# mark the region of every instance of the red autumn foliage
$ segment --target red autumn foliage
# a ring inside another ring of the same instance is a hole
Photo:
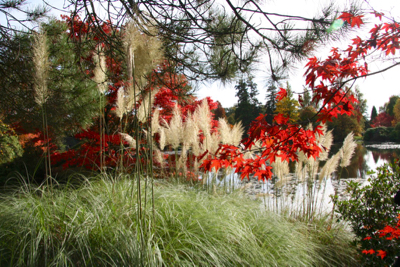
[[[392,122],[394,119],[394,117],[389,115],[385,112],[380,112],[377,117],[373,120],[371,126],[372,128],[384,126],[385,127],[390,127],[392,126]]]
[[[388,240],[399,239],[400,237],[400,216],[399,214],[398,219],[399,219],[396,226],[386,226],[382,229],[377,231],[376,234],[377,238],[384,238]],[[375,252],[379,258],[380,256],[382,260],[384,258],[387,256],[387,252],[383,250],[378,250],[376,251],[372,249],[368,250],[363,250],[362,253],[365,254],[375,254]],[[372,237],[367,237],[363,239],[369,240],[373,239],[372,238]]]
[[[147,164],[144,159],[149,150],[145,148],[146,139],[142,132],[139,133],[140,138],[139,143],[142,145],[138,152],[134,149],[128,149],[128,143],[122,139],[119,134],[120,120],[114,113],[116,105],[117,92],[120,87],[125,87],[129,84],[124,78],[122,71],[122,59],[107,56],[106,61],[107,69],[109,73],[110,82],[108,84],[108,91],[105,93],[107,104],[104,110],[106,131],[101,138],[99,126],[98,118],[94,118],[95,124],[89,129],[83,130],[73,137],[81,142],[79,146],[62,153],[56,152],[52,153],[52,164],[62,164],[64,169],[72,167],[82,167],[92,170],[98,170],[101,165],[110,168],[115,168],[120,164],[122,159],[122,164],[126,170],[132,169],[140,155],[142,166]],[[195,110],[202,102],[189,93],[190,89],[187,79],[184,75],[175,73],[173,68],[166,62],[159,66],[148,75],[148,86],[142,90],[144,94],[155,88],[159,88],[155,97],[152,109],[160,109],[160,117],[168,123],[170,121],[174,107],[178,106],[184,118]],[[78,17],[71,18],[67,16],[62,17],[69,26],[68,33],[71,39],[77,41],[83,38],[91,38],[106,49],[108,47],[102,42],[104,34],[96,31],[90,22],[83,23]],[[132,125],[135,120],[135,115],[132,113],[127,115],[127,125],[125,125],[127,133],[136,137]],[[110,34],[111,24],[105,21],[102,25],[104,33]],[[217,103],[207,96],[207,100],[210,110],[217,108]],[[169,156],[167,154],[169,165],[174,165],[175,160],[174,155]],[[87,70],[88,75],[93,76],[93,70]],[[91,56],[82,60],[93,61]],[[213,121],[214,130],[217,125],[217,121]],[[187,165],[194,160],[189,158]],[[140,106],[140,101],[136,104],[136,108]],[[143,124],[138,127],[142,128]]]
[[[348,94],[349,89],[345,87],[347,81],[368,75],[368,66],[366,62],[362,62],[369,52],[376,49],[381,51],[385,56],[394,55],[399,46],[399,25],[395,22],[376,24],[370,31],[371,35],[368,39],[354,38],[352,44],[345,51],[341,52],[337,48],[333,48],[330,55],[326,59],[310,58],[306,66],[305,76],[308,88],[313,94],[313,102],[321,106],[318,116],[318,122],[325,122],[341,114],[351,114],[354,110],[352,103],[356,102],[355,98]],[[254,175],[261,180],[269,179],[272,175],[270,164],[278,157],[284,160],[297,160],[298,151],[304,152],[307,156],[317,157],[322,148],[317,145],[315,135],[321,133],[319,126],[312,130],[305,130],[299,125],[289,123],[289,119],[280,114],[276,115],[271,125],[267,123],[264,115],[261,115],[252,123],[248,133],[249,137],[243,140],[244,151],[240,148],[226,145],[221,145],[218,151],[212,151],[211,155],[204,159],[202,167],[207,171],[224,167],[234,167],[240,173],[242,178]],[[164,64],[150,75],[150,84],[146,91],[156,87],[160,88],[155,100],[154,108],[160,108],[162,117],[167,121],[171,118],[171,114],[174,104],[178,105],[185,117],[189,111],[193,112],[200,102],[186,92],[187,82],[184,76],[169,70],[170,65]],[[114,167],[120,155],[121,138],[115,134],[118,120],[112,113],[116,97],[117,88],[127,85],[122,74],[121,62],[114,58],[107,58],[107,68],[112,73],[107,96],[108,105],[105,109],[106,119],[110,126],[103,145],[107,158],[106,162]],[[53,154],[54,158],[59,158],[66,166],[77,165],[92,168],[97,165],[100,151],[99,147],[100,141],[98,129],[96,125],[91,129],[83,132],[75,137],[83,141],[79,149],[69,151],[62,154]],[[91,39],[107,48],[103,41],[104,33],[110,34],[112,30],[111,22],[105,21],[102,25],[101,32],[96,32],[94,25],[87,22],[83,23],[78,17],[71,18],[63,17],[70,26],[68,33],[71,39],[77,41],[89,34]],[[348,13],[343,13],[339,18],[347,22],[352,27],[360,27],[363,23],[362,16],[358,16]],[[244,158],[244,152],[250,150],[255,141],[260,141],[263,147],[261,153],[250,159]],[[127,165],[134,163],[136,156],[123,154]],[[282,88],[278,95],[278,99],[283,99],[287,92]],[[210,109],[215,108],[216,104],[208,98]],[[382,14],[374,12],[375,16],[382,18]],[[92,60],[90,57],[84,60]],[[87,74],[92,75],[90,70]]]
[[[374,26],[370,31],[371,37],[365,40],[359,37],[353,39],[353,43],[343,53],[336,48],[331,49],[331,55],[323,60],[314,57],[310,58],[306,66],[306,84],[313,95],[313,103],[322,105],[318,113],[318,122],[324,123],[339,115],[351,115],[354,110],[353,103],[357,102],[354,96],[347,93],[351,90],[345,86],[346,83],[355,79],[368,76],[368,66],[366,62],[362,63],[370,51],[377,49],[382,51],[386,55],[395,54],[395,50],[399,48],[399,41],[400,27],[395,21]],[[266,122],[264,115],[260,115],[252,124],[248,134],[248,138],[242,141],[245,149],[249,150],[254,142],[262,141],[262,152],[253,159],[244,159],[243,152],[238,148],[230,146],[222,146],[213,158],[206,159],[202,166],[206,171],[223,167],[233,167],[240,173],[242,178],[253,174],[261,180],[269,179],[272,175],[270,165],[278,156],[283,160],[297,160],[297,152],[302,151],[306,155],[316,157],[322,150],[316,143],[315,135],[320,132],[319,126],[312,130],[305,130],[299,125],[288,123],[289,119],[278,113],[271,125]],[[338,17],[354,27],[359,27],[363,24],[362,15],[356,15],[345,12]],[[281,88],[276,99],[283,99],[287,91]],[[372,12],[376,16],[382,18],[380,13]]]

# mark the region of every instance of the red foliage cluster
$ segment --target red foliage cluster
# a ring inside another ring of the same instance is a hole
[[[393,118],[395,117],[391,116],[385,112],[380,112],[376,118],[372,121],[371,127],[373,128],[382,126],[387,127],[391,127],[392,125],[392,121],[395,119]]]
[[[380,50],[386,55],[394,55],[399,46],[399,25],[395,22],[376,25],[370,31],[371,35],[368,39],[364,40],[359,37],[353,39],[353,43],[345,51],[341,52],[336,48],[331,49],[331,54],[324,61],[314,57],[310,58],[306,66],[306,83],[313,94],[313,102],[321,106],[318,116],[318,122],[325,122],[341,114],[350,114],[355,110],[352,104],[357,101],[345,86],[346,82],[369,75],[367,63],[361,64],[359,61],[364,59],[372,49]],[[265,180],[271,178],[272,174],[270,165],[278,157],[287,161],[297,161],[297,152],[302,151],[309,157],[317,157],[323,148],[319,147],[316,142],[316,135],[321,133],[321,128],[317,127],[312,130],[307,130],[296,124],[289,123],[289,119],[281,114],[276,115],[271,125],[267,123],[264,115],[260,115],[252,124],[248,132],[248,138],[242,140],[242,147],[236,147],[222,144],[217,151],[210,151],[210,155],[203,159],[202,167],[207,171],[224,167],[234,167],[243,179],[253,173],[258,179]],[[164,63],[149,76],[150,83],[147,89],[160,88],[155,98],[154,107],[161,110],[161,117],[167,121],[171,119],[173,107],[177,104],[185,118],[189,112],[193,112],[201,102],[187,92],[187,81],[183,75],[177,74],[170,70],[170,66]],[[76,136],[79,140],[86,141],[76,150],[71,150],[63,154],[54,154],[53,158],[63,160],[65,166],[77,165],[92,168],[98,164],[100,140],[98,131],[95,127]],[[110,34],[113,26],[107,21],[103,22],[100,31],[91,29],[95,27],[92,22],[82,22],[78,17],[70,18],[65,16],[64,19],[70,26],[68,33],[72,39],[77,40],[90,33],[90,38],[102,45],[104,34]],[[127,85],[122,74],[121,62],[114,58],[107,58],[107,66],[112,75],[112,80],[109,85],[108,102],[106,109],[106,115],[109,122],[119,120],[112,114],[115,104],[117,88]],[[121,146],[121,140],[114,129],[111,134],[105,135],[104,153],[109,158],[105,161],[112,166],[120,156],[117,146]],[[345,21],[352,27],[359,27],[363,23],[362,16],[358,16],[348,13],[343,13],[339,18]],[[244,152],[251,150],[253,145],[257,141],[262,143],[262,151],[250,159],[244,157]],[[281,101],[286,95],[286,90],[281,88],[277,98]],[[218,104],[207,98],[210,109],[216,108]],[[135,156],[128,156],[133,162],[125,161],[129,164],[134,162]],[[382,14],[375,12],[375,16],[382,18]]]
[[[122,73],[122,66],[123,62],[116,57],[108,57],[107,55],[106,60],[107,69],[110,74],[111,81],[108,86],[108,90],[105,94],[107,98],[107,104],[105,108],[105,121],[107,122],[108,134],[104,134],[101,138],[97,122],[89,130],[83,130],[73,137],[81,141],[78,147],[62,153],[56,152],[52,153],[52,164],[62,164],[64,169],[71,167],[82,167],[92,170],[98,170],[101,165],[111,168],[115,168],[122,160],[124,168],[128,170],[134,166],[137,157],[135,149],[127,149],[128,144],[124,141],[118,133],[119,120],[114,113],[116,102],[117,92],[120,87],[126,87],[128,83]],[[157,87],[158,89],[152,108],[160,110],[160,117],[167,122],[171,120],[173,109],[177,104],[184,118],[191,113],[203,102],[187,92],[190,90],[187,79],[184,75],[175,73],[173,69],[167,62],[162,64],[149,75],[147,87],[143,89],[144,94]],[[95,25],[91,22],[82,22],[78,16],[71,18],[67,16],[61,16],[69,26],[68,33],[71,39],[76,40],[83,38],[91,38],[106,49],[106,45],[102,42],[103,34],[111,34],[110,30],[113,26],[107,21],[102,23],[102,32],[94,31]],[[218,104],[208,97],[207,100],[210,110],[217,108]],[[168,161],[170,165],[174,165],[175,158],[172,154]],[[134,119],[133,113],[128,116],[128,123]],[[147,153],[150,151],[144,151],[144,146],[142,146],[139,152]],[[91,56],[82,60],[93,61]],[[144,138],[138,142],[143,144],[146,142]],[[214,129],[217,125],[217,121],[213,121]],[[93,70],[88,70],[88,74],[92,75]],[[140,157],[143,162],[146,157]]]
[[[399,239],[400,237],[400,216],[399,214],[398,219],[399,219],[396,226],[386,226],[382,229],[377,231],[376,236],[379,238],[384,238],[387,240]],[[372,255],[376,253],[378,257],[379,256],[382,259],[387,256],[387,252],[383,250],[376,250],[371,249],[367,250],[363,250],[362,253],[365,254],[370,254]],[[371,237],[366,237],[365,240],[370,240],[373,238]]]
[[[306,83],[313,95],[312,101],[316,104],[322,104],[318,114],[318,121],[323,123],[341,114],[351,115],[354,110],[353,103],[358,102],[352,94],[347,93],[351,90],[344,85],[348,82],[368,75],[368,63],[361,64],[359,60],[364,60],[369,50],[376,49],[383,51],[386,55],[395,54],[395,50],[399,48],[398,38],[399,34],[399,25],[395,22],[376,25],[370,30],[371,36],[366,41],[358,37],[353,40],[353,45],[349,46],[343,53],[336,48],[332,48],[330,56],[323,60],[319,60],[315,57],[310,58],[306,66]],[[252,124],[249,130],[247,139],[243,141],[245,149],[249,150],[254,142],[261,141],[263,149],[254,159],[244,159],[243,153],[240,148],[229,146],[223,146],[216,152],[214,157],[206,159],[202,166],[207,171],[224,167],[234,167],[236,171],[241,173],[242,178],[247,177],[252,174],[262,180],[271,178],[272,174],[270,165],[278,156],[283,160],[297,160],[297,152],[302,151],[308,156],[317,157],[322,150],[316,143],[315,135],[320,133],[319,126],[312,130],[305,130],[299,125],[289,124],[289,118],[285,118],[282,114],[277,114],[272,125],[266,123],[264,115],[260,115]],[[345,12],[337,18],[343,20],[353,27],[363,24],[362,15],[356,15]],[[277,96],[278,101],[283,99],[286,95],[286,91],[282,87]],[[382,14],[374,12],[375,16],[382,18]]]

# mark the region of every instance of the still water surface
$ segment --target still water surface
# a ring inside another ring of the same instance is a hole
[[[337,171],[331,178],[320,181],[314,181],[311,192],[314,192],[313,198],[321,212],[332,210],[332,205],[329,195],[337,194],[341,197],[345,197],[346,181],[354,180],[363,184],[368,184],[367,179],[371,176],[367,172],[392,161],[400,156],[400,144],[392,143],[367,143],[365,144],[358,144],[351,160],[350,165],[342,170],[340,176]],[[289,200],[292,206],[300,206],[305,204],[304,202],[310,194],[310,185],[303,181],[299,181],[293,174],[289,175],[284,183],[279,183],[279,179],[274,179],[264,182],[259,182],[253,179],[250,181],[241,181],[236,173],[232,173],[223,178],[217,180],[212,173],[208,178],[208,183],[216,183],[222,186],[226,186],[228,190],[233,187],[237,188],[242,187],[247,194],[262,198],[264,205],[280,209],[279,205],[286,205]],[[342,144],[338,143],[333,145],[330,154],[333,155],[341,148]],[[290,169],[294,173],[294,163]]]

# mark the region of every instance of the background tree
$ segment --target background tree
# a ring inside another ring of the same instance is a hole
[[[390,127],[392,126],[392,122],[394,118],[394,117],[389,115],[385,112],[382,112],[377,115],[377,116],[372,122],[371,127]]]
[[[18,139],[18,137],[14,130],[0,120],[0,165],[11,161],[18,157],[22,156],[23,150],[21,145]]]
[[[357,120],[362,124],[364,124],[367,119],[367,101],[364,97],[364,94],[363,94],[358,86],[355,86],[354,95],[358,102],[354,103],[354,108],[356,112],[357,110]]]
[[[400,99],[397,99],[397,100],[393,109],[394,117],[394,121],[393,126],[396,126],[400,121]]]
[[[276,101],[277,88],[275,84],[276,83],[271,82],[267,88],[267,93],[266,97],[267,101],[265,106],[266,120],[267,122],[271,124],[273,120],[274,114],[276,107],[277,99]]]
[[[299,112],[299,123],[304,126],[302,127],[306,127],[311,123],[315,128],[315,124],[317,120],[317,110],[312,106],[305,106],[307,107],[303,107]]]
[[[259,115],[260,111],[260,103],[257,98],[258,93],[257,86],[253,81],[251,76],[247,80],[241,79],[238,81],[235,87],[236,91],[236,95],[238,98],[238,102],[237,107],[235,111],[235,121],[241,121],[246,133],[249,128],[252,121]]]
[[[287,95],[280,101],[276,104],[275,114],[281,114],[287,117],[289,117],[289,122],[293,123],[298,121],[299,117],[299,105],[298,101],[293,98],[293,93],[290,85],[288,81],[287,83],[287,90],[286,88]]]
[[[306,89],[308,88],[304,88],[303,94],[302,95],[302,99],[301,106],[303,107],[307,107],[312,104],[312,97],[309,90]]]
[[[362,134],[363,130],[363,126],[359,123],[357,119],[357,115],[353,114],[354,115],[338,115],[337,118],[333,118],[331,122],[327,122],[328,129],[331,130],[334,137],[334,141],[337,142],[343,141],[347,135],[351,132],[353,132],[355,136],[359,136]]]
[[[227,108],[225,108],[225,112],[227,117],[227,120],[229,124],[234,125],[236,122],[235,117],[235,113],[237,106],[237,104],[235,104],[231,107]]]
[[[356,102],[352,105],[354,105],[354,109],[352,110],[350,115],[345,114],[343,115],[339,115],[327,123],[328,129],[331,129],[334,137],[335,142],[343,141],[346,136],[351,132],[353,132],[355,136],[361,136],[364,130],[365,124],[366,101],[363,97],[363,95],[356,86],[355,92],[350,91],[349,94],[354,95]]]
[[[91,79],[90,69],[94,69],[91,59],[90,47],[86,47],[83,52],[89,60],[83,62],[76,56],[74,44],[70,42],[66,23],[59,21],[51,21],[46,24],[42,24],[42,30],[48,34],[49,58],[50,69],[47,83],[49,94],[46,102],[47,118],[52,140],[60,140],[67,135],[73,135],[81,129],[89,126],[96,115],[98,110],[98,91],[95,83]],[[9,50],[8,56],[2,58],[7,74],[0,77],[0,96],[3,100],[0,104],[0,109],[4,116],[4,122],[16,125],[24,132],[35,132],[41,128],[42,119],[40,110],[35,101],[35,95],[33,83],[34,78],[32,58],[32,38],[26,33],[15,37],[13,41],[19,44],[20,51]]]
[[[225,109],[224,109],[219,101],[217,101],[217,105],[218,105],[216,109],[212,111],[214,115],[214,120],[216,120],[218,121],[219,117],[220,118],[226,119],[226,114]]]
[[[377,110],[375,106],[373,106],[371,111],[370,120],[371,122],[374,121],[374,120],[377,116],[378,115]]]
[[[394,95],[390,97],[388,102],[385,103],[382,109],[383,110],[390,116],[394,116],[394,114],[393,109],[396,103],[396,102],[400,97],[396,95]]]

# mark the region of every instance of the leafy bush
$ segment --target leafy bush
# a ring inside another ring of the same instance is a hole
[[[6,163],[11,162],[13,159],[22,155],[23,150],[19,142],[18,137],[13,130],[9,126],[5,124],[0,120],[0,165]]]
[[[383,127],[379,127],[371,128],[367,129],[364,134],[364,141],[374,141],[378,142],[387,141],[396,141],[398,140],[397,135],[392,136],[394,135],[391,133],[395,130],[394,129],[393,127],[385,127],[381,126]]]
[[[379,230],[384,229],[386,225],[393,226],[397,225],[397,217],[400,211],[400,207],[394,203],[393,197],[400,188],[400,168],[397,164],[387,164],[377,169],[376,175],[368,179],[370,184],[362,187],[360,183],[352,181],[348,182],[347,190],[350,195],[349,200],[338,200],[337,196],[332,198],[337,208],[339,215],[339,220],[348,220],[357,238],[354,243],[359,245],[362,263],[366,266],[380,266],[389,265],[393,263],[396,256],[400,254],[400,243],[398,239],[389,240],[384,238],[374,238],[379,236]],[[386,257],[382,258],[375,253],[364,253],[372,250],[376,251],[382,250],[386,251]]]

